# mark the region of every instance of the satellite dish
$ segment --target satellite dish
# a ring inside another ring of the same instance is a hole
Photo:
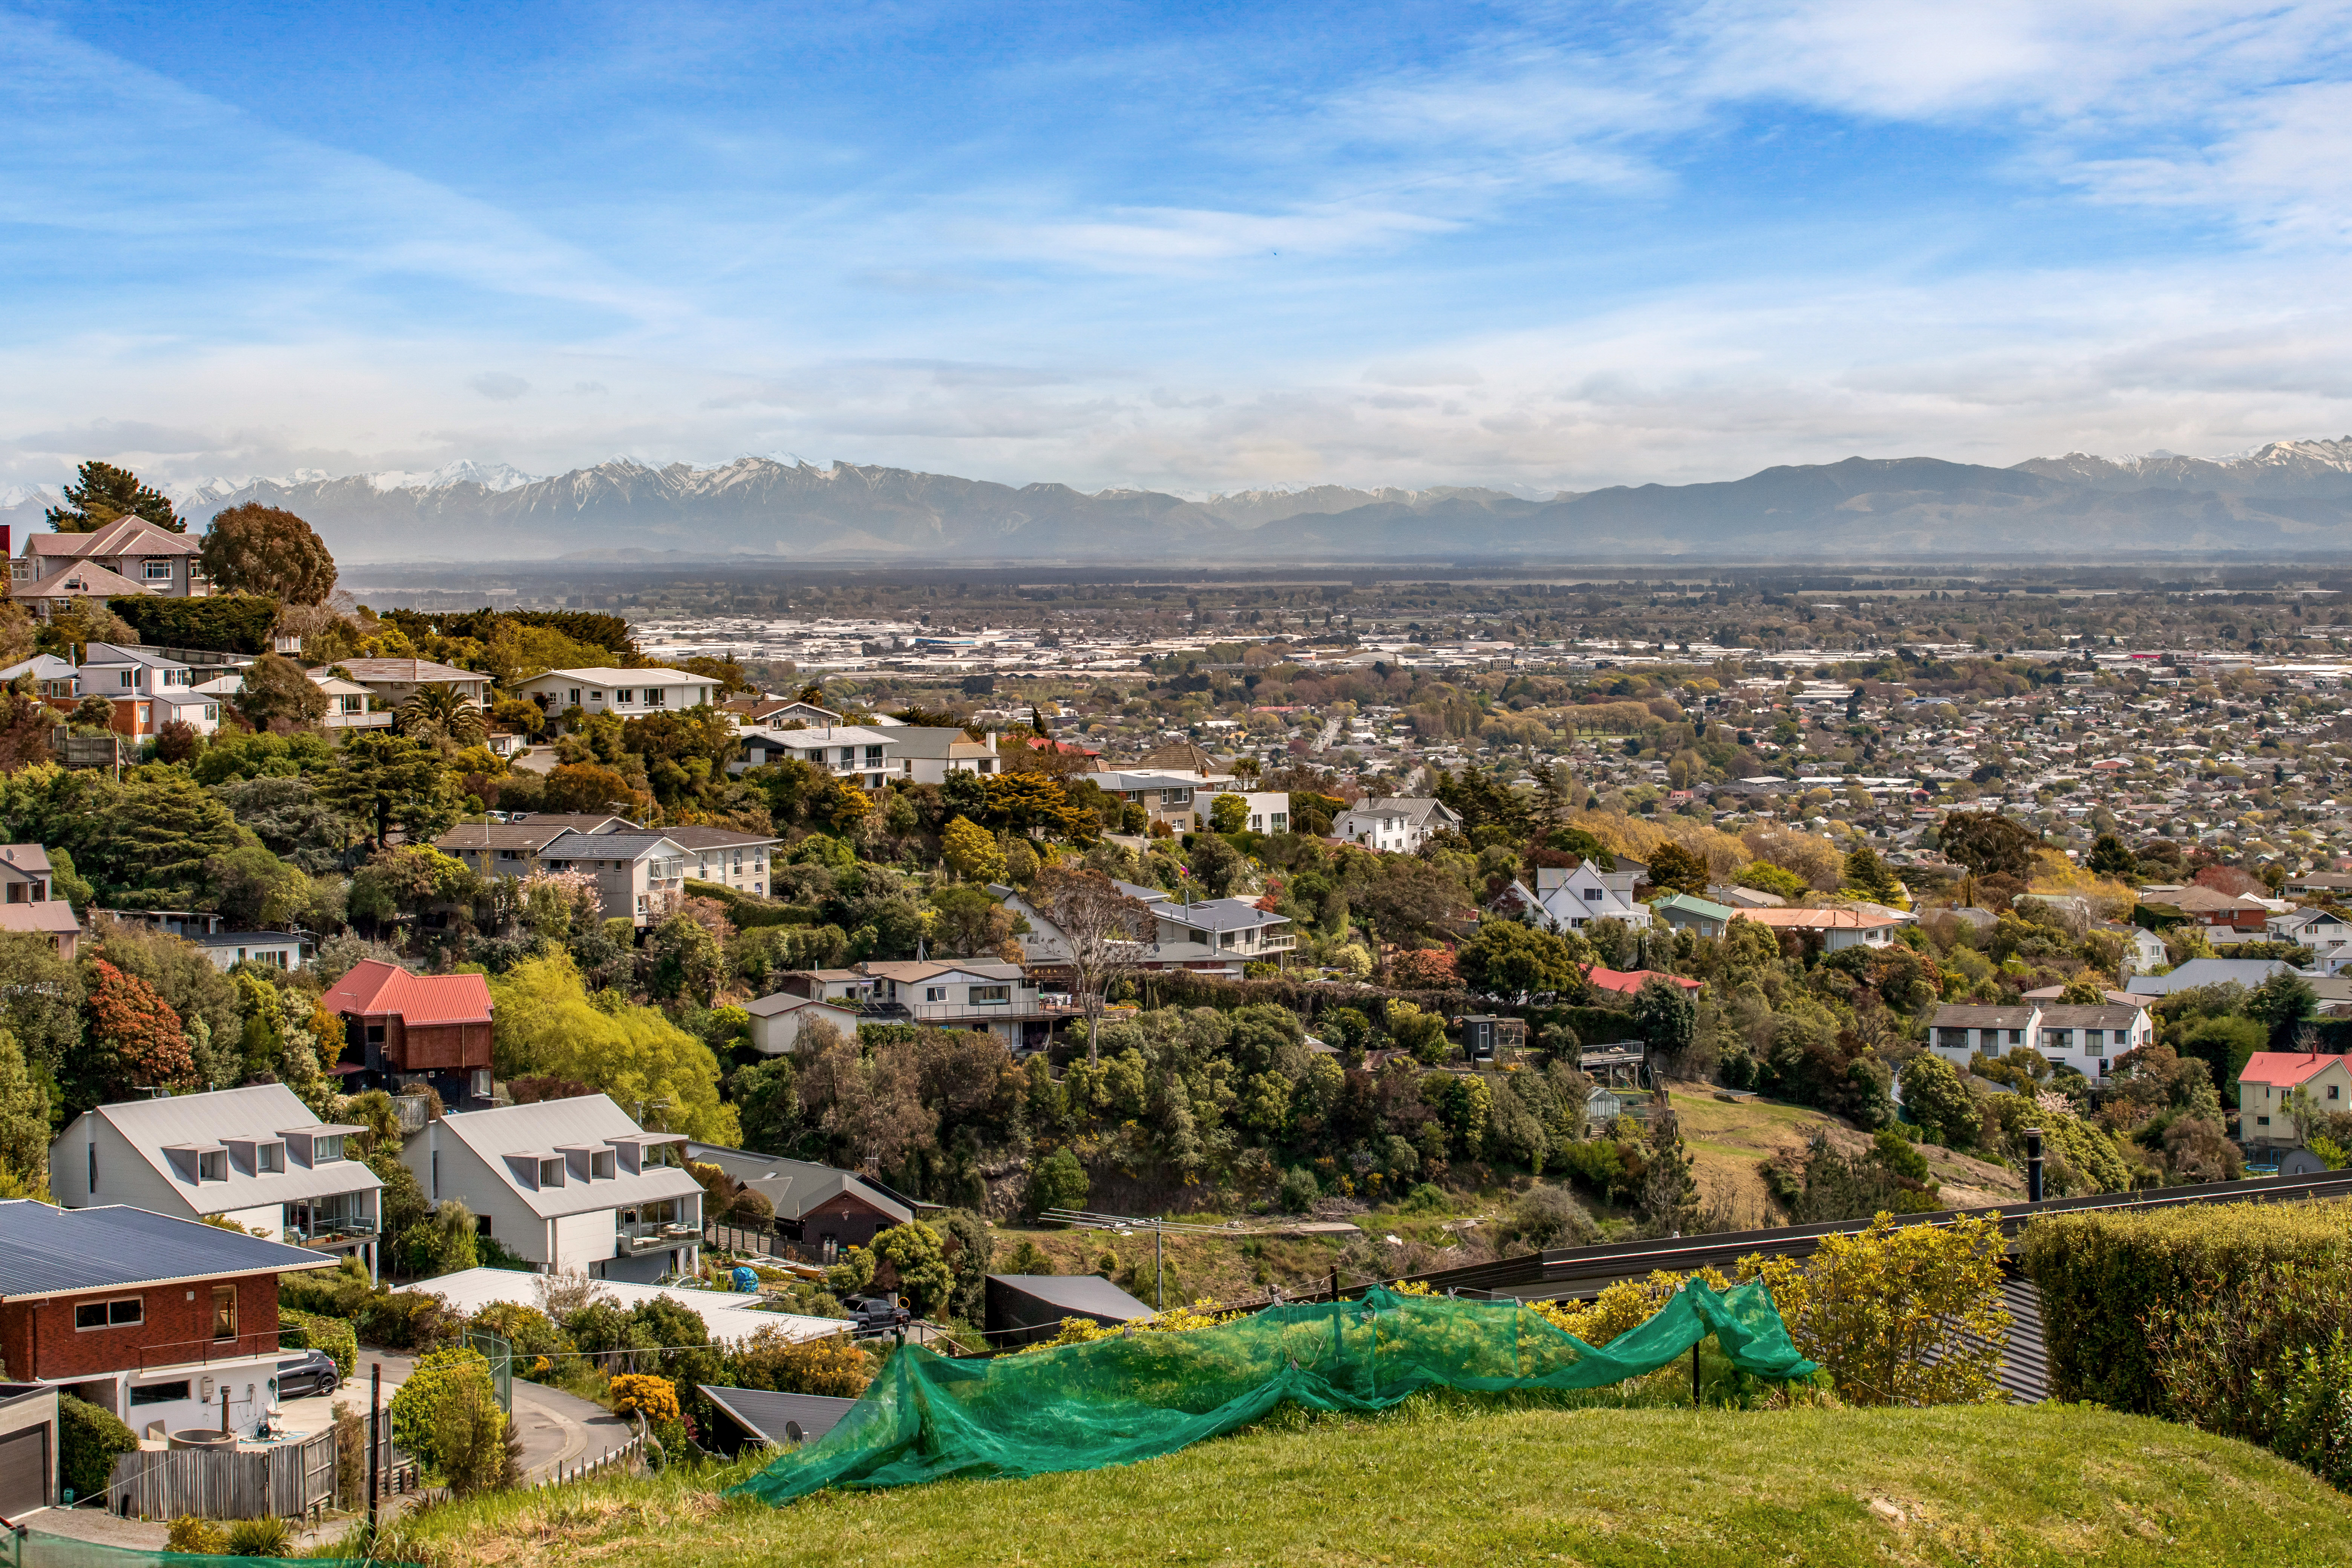
[[[800,1444],[803,1439],[803,1430],[797,1421],[787,1421],[784,1430],[788,1441],[794,1444]]]

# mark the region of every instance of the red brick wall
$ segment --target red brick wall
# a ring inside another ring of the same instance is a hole
[[[37,1307],[15,1302],[0,1306],[0,1347],[11,1376],[62,1379],[142,1367],[142,1350],[148,1352],[144,1365],[198,1360],[212,1342],[212,1282],[197,1281],[191,1284],[89,1292],[56,1297]],[[239,1353],[258,1353],[274,1347],[274,1341],[253,1337],[274,1335],[278,1327],[277,1276],[270,1274],[237,1279]],[[143,1296],[145,1321],[142,1325],[79,1331],[73,1326],[76,1303],[120,1299],[131,1295]]]

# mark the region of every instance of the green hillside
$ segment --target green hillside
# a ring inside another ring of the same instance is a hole
[[[1144,1465],[1013,1482],[953,1482],[887,1493],[824,1495],[781,1510],[717,1500],[712,1487],[738,1473],[616,1480],[540,1494],[510,1494],[426,1512],[392,1551],[440,1567],[656,1562],[671,1568],[877,1564],[1288,1564],[1552,1563],[1682,1568],[1748,1563],[1843,1564],[2315,1564],[2352,1562],[2352,1527],[2339,1493],[2261,1450],[2175,1425],[2079,1407],[1740,1413],[1600,1409],[1482,1413],[1421,1400],[1377,1419],[1306,1421],[1294,1416]]]

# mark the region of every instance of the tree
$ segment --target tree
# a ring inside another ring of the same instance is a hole
[[[412,739],[373,731],[347,737],[335,767],[319,781],[320,795],[353,819],[369,825],[378,847],[387,846],[394,823],[399,824],[410,843],[425,843],[446,830],[457,819],[460,805],[448,773],[436,753]]]
[[[938,917],[932,931],[937,951],[952,956],[997,958],[1018,963],[1021,950],[1013,939],[1014,922],[1012,913],[980,888],[966,885],[939,889],[930,900]]]
[[[461,746],[480,743],[487,736],[487,727],[481,709],[452,682],[432,682],[419,686],[401,710],[404,731],[424,741],[439,735]]]
[[[1871,900],[1881,903],[1891,903],[1902,897],[1902,889],[1898,880],[1875,850],[1867,845],[1859,843],[1847,854],[1843,869],[1844,883],[1849,889]]]
[[[2102,834],[2095,839],[2087,862],[2089,868],[2097,875],[2131,882],[2138,878],[2137,859],[2119,837],[2114,834]]]
[[[1221,898],[1228,895],[1244,869],[1244,857],[1223,837],[1213,832],[1195,835],[1189,854],[1189,870],[1192,878],[1210,897]]]
[[[47,1192],[50,1105],[47,1089],[35,1075],[26,1055],[11,1034],[0,1027],[0,1185],[12,1181],[28,1193]]]
[[[1703,858],[1677,843],[1668,841],[1658,846],[1650,861],[1648,879],[1654,887],[1672,892],[1698,896],[1704,894],[1709,882],[1707,865]]]
[[[135,474],[104,462],[93,460],[80,464],[77,482],[64,487],[62,505],[47,510],[46,520],[56,531],[63,533],[93,533],[123,517],[136,515],[170,532],[184,532],[184,527],[166,495],[142,483]]]
[[[1247,820],[1247,802],[1242,795],[1223,792],[1213,798],[1210,807],[1211,826],[1219,834],[1238,834],[1245,828]]]
[[[456,1486],[460,1477],[472,1483],[485,1467],[478,1458],[479,1451],[490,1446],[488,1427],[499,1414],[491,1389],[489,1363],[479,1350],[465,1346],[431,1351],[420,1359],[390,1403],[394,1441],[437,1477]],[[496,1435],[502,1447],[503,1429]],[[445,1453],[445,1439],[452,1446]]]
[[[250,501],[216,514],[202,543],[201,563],[217,591],[268,595],[289,605],[322,605],[335,590],[336,564],[328,548],[305,521],[281,509]]]
[[[240,714],[257,731],[279,733],[317,725],[328,710],[328,695],[293,661],[274,653],[261,655],[243,674],[243,686],[234,701]]]
[[[942,834],[942,856],[946,862],[966,879],[988,884],[1001,879],[1005,874],[1004,858],[992,836],[963,816],[959,816],[950,822]]]
[[[2032,854],[2040,837],[2016,822],[1994,813],[1948,813],[1938,833],[1944,853],[1979,877],[2000,874],[2024,878],[2032,872]]]
[[[649,935],[644,951],[652,961],[651,992],[658,1001],[686,997],[708,1005],[725,979],[726,966],[721,946],[708,926],[682,912],[669,917]]]
[[[1097,1041],[1106,994],[1111,984],[1133,972],[1143,957],[1156,930],[1156,921],[1144,903],[1120,891],[1109,878],[1097,870],[1054,866],[1040,871],[1029,890],[1029,902],[1058,935],[1065,958],[1072,971],[1074,991],[1087,1011],[1089,1063],[1098,1060]]]
[[[500,1079],[540,1073],[579,1080],[599,1089],[647,1125],[719,1144],[739,1145],[742,1131],[734,1107],[720,1101],[719,1063],[707,1044],[676,1026],[656,1009],[622,1005],[610,1009],[592,1004],[577,967],[566,952],[525,961],[492,981],[494,1066]]]
[[[1922,1050],[1904,1068],[1901,1077],[1904,1106],[1917,1125],[1934,1133],[1946,1146],[1963,1150],[1976,1146],[1981,1141],[1982,1117],[1971,1093],[1949,1063],[1929,1051]]]
[[[937,1233],[922,1222],[912,1222],[877,1232],[872,1246],[879,1272],[887,1265],[896,1275],[898,1286],[917,1317],[928,1317],[943,1307],[954,1290],[955,1279]]]
[[[1377,877],[1350,900],[1369,917],[1382,939],[1402,943],[1418,937],[1464,906],[1464,892],[1455,879],[1433,863],[1413,856],[1388,856],[1381,860]]]
[[[625,778],[614,771],[591,763],[559,765],[548,774],[542,795],[543,810],[592,815],[614,812],[630,803],[635,794]]]
[[[348,822],[323,802],[314,785],[300,778],[265,776],[222,784],[214,791],[228,807],[238,825],[251,831],[269,852],[315,877],[336,867],[352,835]]]
[[[1696,1007],[1687,988],[1671,978],[1654,973],[1643,981],[1633,996],[1631,1013],[1637,1031],[1653,1050],[1676,1057],[1689,1050],[1696,1033]]]
[[[1085,1203],[1090,1187],[1085,1171],[1073,1152],[1066,1147],[1058,1149],[1033,1169],[1028,1193],[1030,1211],[1040,1215],[1051,1209],[1079,1209]]]
[[[2318,996],[2308,980],[2294,969],[2284,969],[2265,980],[2246,997],[2244,1010],[2247,1016],[2266,1026],[2273,1045],[2291,1045],[2299,1027],[2318,1014]]]
[[[1474,934],[1455,953],[1455,968],[1462,981],[1473,989],[1496,995],[1555,994],[1574,988],[1582,978],[1568,942],[1562,937],[1512,920],[1490,919],[1482,921]]]
[[[1679,1133],[1678,1121],[1662,1090],[1655,1095],[1644,1147],[1644,1169],[1635,1204],[1646,1231],[1654,1237],[1682,1236],[1694,1231],[1698,1216],[1698,1188]]]
[[[181,1089],[195,1086],[195,1064],[179,1016],[145,982],[123,973],[101,958],[87,964],[85,1037],[80,1049],[69,1053],[63,1079],[72,1110],[129,1098],[142,1089]]]
[[[1759,859],[1739,869],[1732,878],[1734,884],[1791,900],[1803,899],[1811,889],[1810,883],[1803,878],[1777,865]]]

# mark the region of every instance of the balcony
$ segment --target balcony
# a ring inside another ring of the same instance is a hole
[[[1297,946],[1297,938],[1292,934],[1266,936],[1258,942],[1255,951],[1267,952],[1289,951]]]
[[[306,1223],[289,1219],[284,1226],[284,1237],[289,1245],[323,1247],[359,1243],[373,1239],[377,1233],[377,1224],[372,1216],[326,1215],[311,1216]]]
[[[991,1021],[1021,1021],[1083,1017],[1084,1009],[1073,1003],[1051,1002],[1038,996],[1021,1000],[982,1004],[956,1003],[919,1003],[908,1005],[907,1009],[914,1020],[923,1023],[943,1023]]]
[[[139,1365],[142,1370],[168,1365],[207,1364],[215,1362],[247,1359],[277,1352],[280,1347],[277,1330],[194,1341],[143,1344],[139,1347]]]

